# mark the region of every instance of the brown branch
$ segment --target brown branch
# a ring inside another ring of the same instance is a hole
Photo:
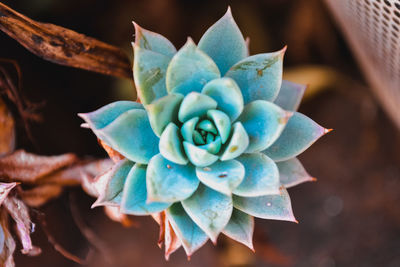
[[[0,29],[27,49],[36,55],[54,63],[83,69],[108,75],[125,78],[132,79],[132,72],[130,62],[127,56],[121,49],[68,29],[52,24],[37,22],[15,11],[2,3],[0,3]]]

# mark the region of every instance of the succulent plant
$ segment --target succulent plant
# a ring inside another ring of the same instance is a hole
[[[133,44],[134,54],[134,80],[141,103],[128,101],[118,101],[105,106],[93,112],[80,115],[108,150],[120,155],[113,168],[97,179],[100,195],[94,205],[108,205],[120,207],[122,213],[137,215],[152,215],[163,214],[177,239],[175,247],[166,252],[167,256],[181,245],[189,256],[209,239],[215,243],[219,234],[222,233],[252,248],[254,217],[297,222],[293,214],[287,188],[312,179],[296,157],[328,131],[303,114],[296,112],[306,86],[282,80],[282,63],[286,48],[276,52],[249,56],[247,45],[228,8],[227,13],[206,31],[197,45],[189,38],[184,46],[177,51],[171,42],[159,34],[146,30],[135,24],[136,38]]]

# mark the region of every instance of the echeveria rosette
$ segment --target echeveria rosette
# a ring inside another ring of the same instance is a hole
[[[287,188],[312,179],[296,157],[327,131],[309,118],[296,111],[306,87],[282,80],[282,64],[285,48],[277,52],[248,56],[248,47],[229,10],[220,20],[207,30],[197,46],[190,38],[179,51],[164,37],[135,25],[136,39],[134,45],[134,79],[141,103],[126,101],[118,101],[105,106],[96,111],[80,115],[103,143],[123,156],[108,172],[98,178],[100,196],[94,205],[110,205],[119,206],[121,212],[134,215],[151,215],[155,218],[162,213],[164,220],[157,219],[164,228],[165,240],[173,235],[177,238],[166,252],[167,256],[182,245],[189,256],[209,239],[215,243],[219,234],[222,233],[252,248],[253,217],[278,220],[295,221]]]

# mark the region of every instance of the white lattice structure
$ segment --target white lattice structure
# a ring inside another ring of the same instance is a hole
[[[346,37],[364,73],[366,78],[387,111],[394,120],[399,128],[400,126],[400,0],[325,0]]]

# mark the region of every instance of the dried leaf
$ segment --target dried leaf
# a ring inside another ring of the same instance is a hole
[[[33,207],[39,207],[44,204],[48,202],[48,201],[57,197],[62,193],[63,189],[64,188],[60,185],[52,184],[43,184],[45,185],[40,185],[29,190],[20,190],[19,195],[26,205]]]
[[[72,164],[77,161],[76,155],[70,154],[65,154],[57,156],[40,156],[26,152],[23,150],[18,150],[13,153],[0,159],[0,177],[8,179],[14,181],[20,181],[26,183],[32,183],[50,173],[61,168]]]
[[[139,226],[138,222],[135,221],[130,218],[125,214],[124,214],[119,211],[119,207],[107,206],[104,207],[105,214],[112,220],[121,223],[124,227]]]
[[[99,143],[107,153],[111,159],[115,162],[117,162],[125,158],[125,157],[118,152],[107,145],[101,140],[99,138],[98,141]]]
[[[18,42],[31,52],[45,59],[55,63],[88,70],[108,75],[131,79],[132,77],[132,71],[129,59],[121,49],[62,27],[51,24],[37,22],[13,10],[0,2],[0,29]]]
[[[169,221],[165,215],[165,232],[164,236],[165,236],[164,240],[165,250],[165,259],[168,260],[169,260],[169,256],[174,252],[181,247],[181,242],[180,240],[174,231]]]
[[[9,220],[8,214],[5,209],[1,209],[0,212],[0,227],[2,228],[4,235],[4,242],[2,251],[0,253],[0,266],[9,267],[14,267],[15,265],[13,257],[13,254],[15,250],[16,245],[14,240],[9,230],[8,225],[8,218]]]
[[[5,104],[1,98],[0,99],[0,157],[7,154],[11,153],[14,150],[15,146],[15,123],[13,118],[11,114],[8,110]]]
[[[1,183],[0,181],[0,205],[2,204],[5,199],[8,195],[11,190],[18,184],[14,182],[12,183]]]
[[[66,186],[73,186],[80,185],[83,183],[92,183],[93,178],[103,173],[109,169],[113,164],[111,160],[107,159],[102,159],[100,160],[94,160],[83,162],[78,163],[63,169],[50,174],[37,181],[37,183],[42,184],[54,184]],[[90,185],[87,186],[90,187]]]
[[[14,220],[16,224],[16,229],[23,248],[21,252],[30,256],[35,256],[41,253],[41,249],[32,245],[32,241],[31,240],[30,235],[34,230],[35,225],[31,222],[29,214],[28,207],[24,203],[24,202],[14,197],[9,197],[4,200],[3,204],[11,216]]]

